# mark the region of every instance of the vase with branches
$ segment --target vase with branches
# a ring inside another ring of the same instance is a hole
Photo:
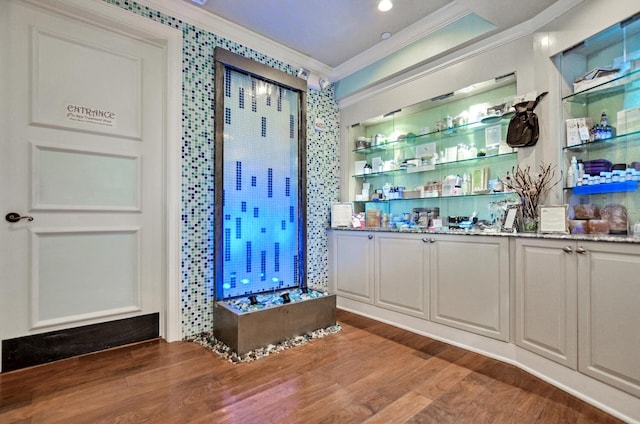
[[[558,184],[561,180],[556,178],[556,167],[548,164],[541,163],[537,171],[530,166],[523,167],[517,166],[507,173],[503,179],[503,183],[506,188],[517,193],[520,199],[524,231],[536,231],[538,219],[538,207],[552,188]]]

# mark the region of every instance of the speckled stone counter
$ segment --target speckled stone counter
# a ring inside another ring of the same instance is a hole
[[[520,237],[545,239],[579,241],[598,242],[629,243],[640,244],[640,237],[635,237],[624,235],[601,235],[579,234],[545,233],[527,233],[505,232],[499,232],[487,230],[466,230],[458,229],[428,230],[424,228],[401,229],[383,228],[351,228],[340,227],[336,228],[329,228],[330,230],[341,231],[370,232],[387,232],[413,234],[463,235],[472,236]]]

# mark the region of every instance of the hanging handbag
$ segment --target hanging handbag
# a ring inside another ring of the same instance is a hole
[[[539,101],[549,92],[543,92],[533,101],[524,102],[514,105],[516,112],[514,116],[510,120],[507,133],[507,144],[511,147],[526,147],[536,145],[539,135],[539,128],[538,117],[533,111]]]

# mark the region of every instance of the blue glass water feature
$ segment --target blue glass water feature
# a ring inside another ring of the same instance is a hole
[[[222,273],[222,285],[217,287],[217,299],[222,300],[253,294],[299,287],[301,282],[298,209],[299,181],[298,121],[300,104],[298,92],[283,87],[226,67],[224,91],[224,131],[222,253],[222,268],[215,271]]]

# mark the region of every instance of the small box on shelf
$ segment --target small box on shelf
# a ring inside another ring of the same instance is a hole
[[[566,146],[569,147],[581,144],[589,141],[589,131],[593,124],[591,118],[574,118],[566,120]]]

